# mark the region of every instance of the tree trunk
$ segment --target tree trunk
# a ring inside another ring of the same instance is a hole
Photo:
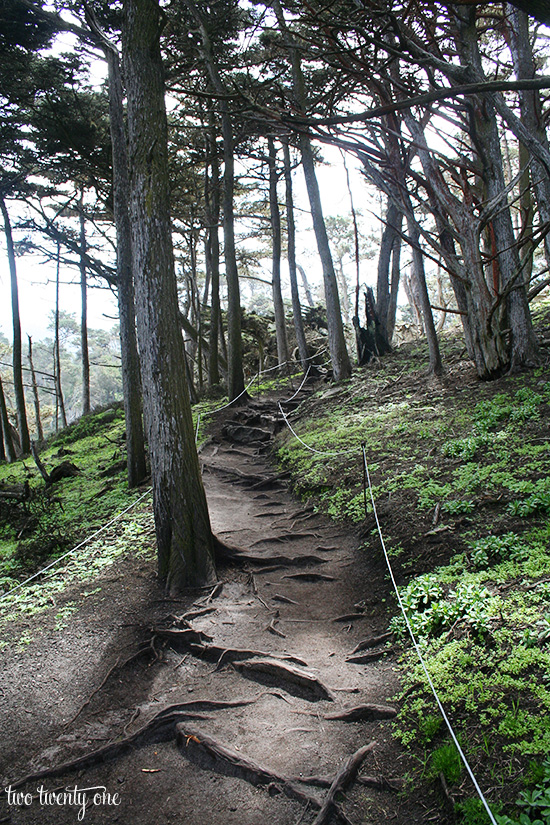
[[[21,330],[15,252],[9,215],[4,199],[0,194],[0,210],[3,216],[11,283],[12,318],[13,322],[13,370],[14,388],[18,427],[20,436],[22,453],[27,454],[30,450],[30,439],[26,411],[22,372],[22,351]]]
[[[219,264],[220,260],[219,233],[220,207],[220,190],[219,167],[215,136],[212,129],[209,134],[208,142],[210,158],[211,180],[206,201],[207,227],[207,258],[209,262],[211,278],[211,300],[209,340],[208,383],[210,387],[220,384],[219,361],[219,351],[220,301],[220,294],[219,290],[220,276]]]
[[[141,375],[136,332],[131,229],[129,211],[130,194],[127,143],[123,109],[123,91],[118,50],[110,43],[102,42],[108,66],[110,128],[112,147],[114,212],[117,242],[117,287],[123,394],[124,402],[127,460],[128,486],[134,489],[147,475],[145,442],[142,415],[142,400]]]
[[[475,97],[471,98],[471,131],[483,168],[482,172],[485,185],[485,199],[491,206],[491,220],[496,250],[496,258],[500,275],[501,294],[497,301],[505,300],[510,331],[510,370],[514,371],[535,365],[537,358],[537,346],[528,304],[524,272],[520,259],[512,224],[503,169],[501,148],[495,109],[491,97]],[[484,76],[478,40],[479,33],[475,24],[475,11],[456,7],[455,11],[458,27],[457,45],[463,65],[472,66],[478,78]],[[497,306],[492,309],[497,312]]]
[[[281,366],[289,361],[285,314],[281,288],[281,227],[277,187],[278,178],[277,171],[277,154],[273,138],[268,136],[269,170],[269,196],[272,237],[272,290],[274,309],[278,361]]]
[[[311,143],[308,135],[300,132],[299,143],[305,180],[319,255],[322,265],[328,328],[328,342],[335,382],[351,377],[351,365],[346,346],[335,271],[323,214]],[[279,0],[273,0],[273,7],[280,30],[289,52],[289,59],[292,70],[294,96],[299,110],[306,114],[306,97],[304,80],[300,62],[300,57],[292,36],[286,24]]]
[[[0,419],[4,445],[8,463],[13,463],[16,459],[16,453],[11,432],[10,422],[8,416],[4,391],[2,382],[0,377]]]
[[[488,286],[479,250],[480,219],[472,210],[472,194],[468,180],[463,180],[463,196],[459,200],[449,189],[440,168],[428,149],[424,133],[419,123],[408,112],[405,116],[406,123],[414,139],[425,176],[427,189],[439,232],[441,251],[449,271],[459,310],[463,313],[462,318],[465,340],[469,355],[475,363],[478,375],[485,380],[499,376],[508,365],[508,357],[502,330],[503,322],[501,311],[493,311],[495,299]],[[454,236],[458,237],[462,254],[460,259],[455,250]],[[454,225],[454,235],[449,224],[449,215]]]
[[[56,294],[54,330],[54,367],[56,400],[56,431],[59,427],[59,416],[61,416],[61,424],[63,428],[67,428],[67,421],[61,382],[60,342],[59,327],[59,302],[60,280],[60,245],[58,241],[57,245],[56,278]]]
[[[510,48],[513,60],[514,71],[518,80],[535,78],[536,74],[535,65],[531,45],[528,20],[526,14],[507,4],[507,18],[510,24]],[[527,129],[541,144],[546,150],[550,150],[543,114],[540,94],[539,90],[524,90],[519,92],[521,119]],[[550,176],[548,171],[536,155],[531,154],[531,162],[530,175],[541,222],[547,226],[550,222]],[[550,236],[547,232],[544,239],[544,247],[547,267],[550,267]]]
[[[220,174],[215,132],[212,126],[208,133],[207,142],[208,155],[210,159],[210,183],[205,189],[205,201],[207,229],[206,234],[206,257],[209,266],[211,287],[209,348],[208,359],[208,387],[216,387],[220,382],[219,350],[220,302],[220,240],[219,235],[220,213]],[[208,169],[205,174],[208,181]]]
[[[37,436],[39,441],[44,440],[44,435],[40,412],[40,407],[38,389],[35,370],[34,367],[32,351],[32,340],[30,335],[28,335],[28,357],[31,376],[31,381],[33,393],[35,413]]]
[[[300,274],[304,291],[308,305],[312,308],[315,306],[311,290],[304,267],[297,263],[296,265],[297,269]]]
[[[300,147],[303,167],[311,210],[318,251],[322,264],[327,316],[328,336],[328,341],[334,377],[335,381],[345,380],[351,376],[351,365],[346,347],[343,324],[335,272],[323,215],[319,190],[315,171],[312,147],[308,137],[302,134],[300,138]]]
[[[169,592],[205,585],[215,579],[213,539],[195,443],[187,383],[185,379],[183,341],[178,322],[178,304],[170,221],[167,132],[162,63],[160,49],[161,14],[157,0],[127,0],[124,5],[123,48],[128,107],[131,209],[138,337],[142,362],[145,411],[150,447],[159,576]]]
[[[417,284],[421,306],[423,324],[428,344],[429,354],[429,372],[440,376],[443,371],[437,335],[433,318],[425,275],[423,255],[420,245],[420,232],[413,218],[408,218],[408,233],[410,238],[413,263],[413,274]]]
[[[220,76],[205,22],[198,5],[190,0],[184,0],[184,4],[195,20],[200,34],[205,65],[213,87],[220,97],[219,108],[222,128],[224,171],[223,206],[224,256],[228,291],[227,304],[228,368],[227,378],[229,400],[233,400],[244,392],[244,380],[242,346],[240,290],[235,244],[234,213],[234,141],[232,120],[227,103],[224,98],[227,92]]]
[[[392,262],[390,292],[390,300],[388,309],[386,326],[388,343],[391,345],[395,328],[400,280],[401,264],[401,255],[402,239],[400,234],[402,221],[402,214],[399,223],[399,232],[394,238],[392,250]]]
[[[393,333],[397,305],[396,301],[399,283],[400,235],[403,215],[396,204],[390,201],[387,208],[378,261],[376,310],[381,324],[381,334],[385,337],[386,345],[390,346]]]
[[[90,414],[90,373],[88,339],[87,300],[87,283],[85,258],[87,249],[86,241],[84,207],[83,200],[83,189],[81,193],[79,213],[80,231],[80,257],[79,261],[80,277],[81,301],[81,353],[82,375],[82,415]]]
[[[296,232],[295,227],[290,152],[288,142],[284,141],[283,146],[286,202],[287,232],[287,250],[294,325],[299,354],[304,372],[307,370],[309,354],[304,329],[298,288],[295,241]]]

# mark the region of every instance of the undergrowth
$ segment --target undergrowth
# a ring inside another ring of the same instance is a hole
[[[550,825],[550,763],[542,761],[550,751],[550,448],[545,425],[550,409],[550,372],[546,367],[489,383],[480,383],[451,338],[445,340],[448,373],[441,383],[431,381],[416,369],[418,345],[404,347],[359,373],[337,391],[322,389],[303,403],[291,421],[299,436],[320,455],[307,449],[286,430],[279,437],[276,456],[291,473],[296,492],[333,518],[360,525],[369,553],[380,551],[370,504],[365,506],[362,448],[364,444],[377,508],[408,622],[414,632],[432,680],[481,787],[490,788],[491,806],[501,825]],[[465,825],[490,821],[480,800],[472,798],[423,671],[411,647],[405,620],[393,598],[389,624],[400,650],[401,689],[395,735],[416,759],[424,787],[436,793],[442,773],[456,802],[456,821]]]

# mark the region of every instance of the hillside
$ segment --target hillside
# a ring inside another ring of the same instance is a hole
[[[365,481],[365,454],[382,533],[407,614],[439,695],[473,771],[496,814],[518,816],[517,800],[522,798],[522,825],[545,820],[550,769],[543,761],[549,749],[550,538],[547,423],[550,400],[550,371],[544,346],[538,370],[480,383],[456,338],[442,339],[447,369],[442,381],[425,377],[423,344],[406,344],[338,386],[322,383],[304,387],[292,405],[283,406],[294,433],[283,422],[276,401],[292,396],[300,383],[273,382],[261,388],[267,401],[210,417],[203,415],[221,402],[199,404],[201,452],[215,531],[250,555],[219,570],[224,589],[212,617],[192,619],[193,632],[224,638],[221,649],[246,647],[296,655],[333,688],[340,678],[366,702],[398,709],[397,718],[381,723],[356,722],[344,728],[317,729],[309,717],[284,722],[287,739],[323,771],[332,772],[347,754],[374,738],[378,743],[375,780],[389,783],[386,792],[361,789],[348,793],[349,820],[367,823],[390,815],[397,821],[480,823],[488,820],[452,744],[412,648],[392,590]],[[37,767],[53,766],[93,749],[93,739],[112,742],[140,728],[136,721],[208,684],[216,696],[243,692],[234,668],[222,668],[217,677],[191,653],[174,649],[169,633],[187,627],[173,617],[188,615],[197,594],[168,605],[156,587],[148,495],[142,501],[64,563],[60,573],[20,589],[0,602],[0,627],[6,678],[3,688],[12,721],[5,729],[6,783]],[[50,443],[41,456],[49,467],[69,458],[81,472],[54,485],[48,495],[32,460],[1,468],[3,481],[13,487],[28,481],[35,493],[2,536],[4,592],[55,554],[66,550],[145,494],[125,492],[121,412],[113,409],[85,420]],[[225,822],[261,798],[224,778],[223,794],[210,773],[211,793],[193,815],[201,822],[217,798]],[[156,771],[154,745],[94,769],[95,781],[110,785],[130,769]],[[269,761],[251,714],[235,718],[244,752]],[[272,753],[282,757],[281,713],[262,703],[263,721],[272,732]],[[164,781],[146,787],[160,803],[169,795],[176,764],[168,753],[161,769]],[[235,441],[234,417],[240,425],[269,433],[261,445]],[[295,802],[263,809],[273,822],[295,822]],[[309,581],[285,591],[301,553]],[[538,306],[538,333],[543,342],[550,338],[548,307]],[[131,816],[146,823],[147,802],[136,778],[130,788],[142,800]],[[59,681],[53,701],[71,706],[62,713],[48,695],[49,665]],[[187,799],[180,789],[164,819],[171,822]],[[347,664],[352,648],[366,641],[364,661]],[[14,822],[34,822],[33,811],[10,811]],[[272,572],[258,561],[255,546],[272,557]],[[286,498],[286,474],[299,504]],[[27,708],[32,684],[45,683]],[[349,614],[347,624],[333,624],[338,613]],[[21,723],[28,707],[35,725]],[[302,822],[314,821],[307,809]]]

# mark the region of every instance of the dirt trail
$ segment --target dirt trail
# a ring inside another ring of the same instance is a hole
[[[382,634],[386,626],[380,601],[388,590],[380,565],[359,549],[357,536],[317,515],[294,499],[265,456],[275,421],[274,404],[257,402],[227,415],[201,453],[213,528],[218,537],[241,552],[221,572],[217,590],[170,601],[160,599],[150,570],[129,560],[120,564],[113,581],[102,583],[102,601],[87,602],[61,637],[46,626],[25,652],[3,652],[4,665],[0,685],[5,744],[1,772],[6,784],[35,770],[69,762],[101,747],[113,746],[90,766],[27,782],[21,790],[35,794],[30,806],[1,805],[0,821],[24,825],[77,822],[106,823],[209,825],[249,825],[329,822],[418,822],[423,817],[395,792],[404,771],[389,732],[397,683],[391,657],[362,662],[347,661],[359,644]],[[320,814],[331,783],[350,756],[373,741],[374,749],[357,755],[363,765],[342,801]],[[80,799],[49,806],[35,796],[41,784],[46,790],[104,787],[111,798],[93,805],[95,791],[88,791],[85,812]],[[358,653],[368,655],[382,651],[383,641]],[[124,660],[141,648],[143,653],[124,665]],[[165,717],[157,714],[177,704]]]

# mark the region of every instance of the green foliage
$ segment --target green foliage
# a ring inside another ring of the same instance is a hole
[[[550,825],[550,758],[546,758],[542,764],[541,769],[541,776],[535,788],[531,790],[523,791],[516,803],[521,810],[517,819],[506,816],[497,817],[498,825]]]
[[[465,801],[455,804],[455,811],[459,818],[460,825],[490,825],[491,821],[483,803],[479,797],[463,800]],[[489,804],[493,816],[499,821],[499,813],[502,809],[502,804]]]
[[[527,556],[528,549],[521,537],[514,533],[509,532],[501,536],[490,536],[471,542],[470,559],[473,566],[476,570],[483,570],[496,563],[506,559],[523,559]]]
[[[492,596],[486,588],[472,583],[460,584],[455,588],[445,592],[436,575],[423,575],[412,581],[400,596],[410,626],[416,638],[424,641],[429,637],[436,638],[459,622],[463,622],[472,631],[477,634],[489,633],[491,620],[494,616],[499,603],[498,599]],[[389,628],[400,638],[406,638],[406,624],[402,615],[393,617]]]
[[[428,766],[428,776],[434,778],[442,774],[445,778],[448,784],[455,784],[460,780],[461,772],[461,761],[456,746],[452,743],[446,743],[435,750],[431,755]]]

